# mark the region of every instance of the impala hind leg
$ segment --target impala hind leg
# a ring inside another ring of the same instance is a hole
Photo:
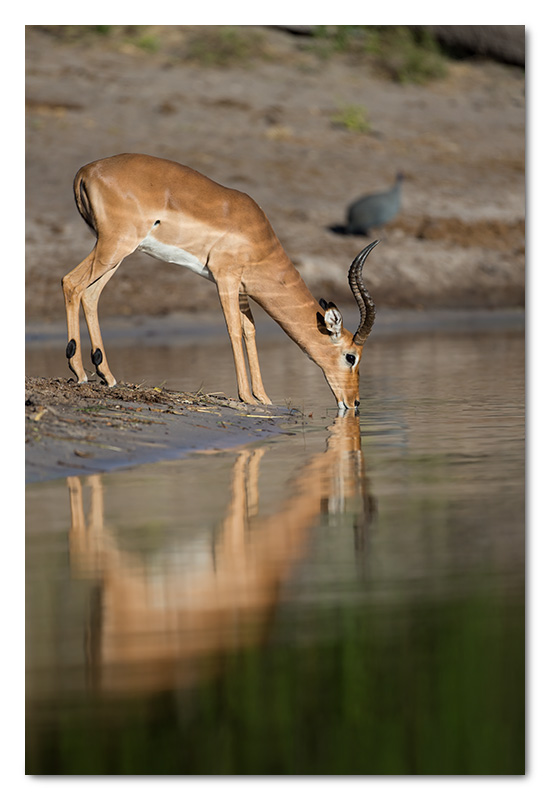
[[[67,323],[68,341],[66,349],[66,356],[71,370],[76,376],[78,383],[85,383],[88,379],[83,365],[80,336],[79,311],[82,293],[89,280],[92,271],[95,254],[95,249],[76,267],[62,279],[62,285],[64,297]]]
[[[115,273],[120,265],[120,261],[117,265],[85,289],[82,296],[82,304],[91,342],[91,359],[100,378],[102,378],[108,386],[112,387],[116,385],[116,380],[110,369],[106,357],[98,317],[98,303],[102,290]]]
[[[249,366],[253,394],[260,403],[270,405],[271,402],[265,391],[262,380],[256,344],[256,331],[253,316],[249,304],[247,296],[243,294],[239,294],[239,305],[241,313],[241,318],[242,328]]]
[[[87,382],[87,376],[83,366],[80,336],[79,311],[82,300],[87,322],[92,336],[92,360],[97,369],[101,363],[101,370],[96,371],[112,387],[116,382],[107,365],[97,319],[97,303],[102,289],[125,257],[134,251],[139,242],[128,239],[118,241],[111,238],[99,238],[94,249],[86,259],[64,277],[62,282],[67,318],[68,342],[66,353],[70,368],[76,376],[79,384]],[[84,294],[90,289],[84,302]]]

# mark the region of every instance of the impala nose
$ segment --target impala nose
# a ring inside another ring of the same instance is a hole
[[[360,400],[356,399],[358,400],[355,400],[355,408],[358,408],[360,404]]]

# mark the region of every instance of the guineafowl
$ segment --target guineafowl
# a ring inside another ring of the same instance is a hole
[[[396,216],[400,209],[403,174],[398,172],[394,185],[387,191],[362,197],[352,203],[348,209],[346,230],[347,234],[368,235],[370,228],[384,225]]]

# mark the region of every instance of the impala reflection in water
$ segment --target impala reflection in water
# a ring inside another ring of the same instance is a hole
[[[87,672],[93,688],[101,693],[138,693],[191,685],[218,661],[212,656],[265,639],[282,583],[307,550],[312,527],[322,511],[339,514],[351,503],[356,514],[355,525],[357,547],[363,543],[372,505],[365,476],[358,417],[350,413],[336,418],[330,427],[326,450],[312,457],[291,483],[289,497],[278,512],[265,516],[258,516],[258,485],[265,446],[238,451],[232,470],[230,500],[215,536],[187,545],[184,541],[152,558],[126,552],[118,542],[117,532],[104,523],[104,490],[101,475],[89,476],[90,504],[86,520],[82,483],[79,477],[67,478],[72,522],[68,536],[72,575],[92,580],[94,584],[86,627]]]
[[[27,485],[26,769],[31,774],[262,775],[494,775],[523,773],[525,767],[524,374],[523,333],[498,330],[382,337],[371,346],[361,417],[327,418],[314,364],[309,373],[297,348],[270,350],[268,382],[303,396],[314,417],[271,440],[235,451],[200,454],[77,479],[38,482]],[[187,349],[144,348],[154,376],[201,363],[218,379],[231,363],[221,345],[193,344]],[[132,374],[139,362],[129,347],[118,359]],[[45,364],[44,348],[35,357]]]

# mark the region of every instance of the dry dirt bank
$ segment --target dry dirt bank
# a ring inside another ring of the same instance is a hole
[[[259,34],[260,53],[212,67],[197,52],[192,60],[185,47],[193,30],[171,27],[148,30],[149,43],[112,35],[70,38],[36,26],[27,28],[27,172],[26,312],[29,322],[63,319],[60,278],[89,252],[94,242],[73,205],[72,180],[81,164],[121,151],[145,152],[178,160],[253,196],[265,210],[288,253],[316,295],[347,301],[346,270],[365,239],[334,234],[330,227],[343,221],[346,207],[356,196],[388,186],[399,168],[406,176],[401,215],[377,235],[382,239],[365,276],[378,307],[500,307],[524,304],[524,74],[521,68],[480,60],[451,62],[446,77],[423,85],[401,85],[340,54],[323,60],[309,50],[303,39],[280,30],[247,28],[246,35]],[[149,315],[218,306],[214,286],[178,268],[136,255],[127,260],[102,297],[102,315]],[[357,108],[370,127],[366,132],[334,123]]]

